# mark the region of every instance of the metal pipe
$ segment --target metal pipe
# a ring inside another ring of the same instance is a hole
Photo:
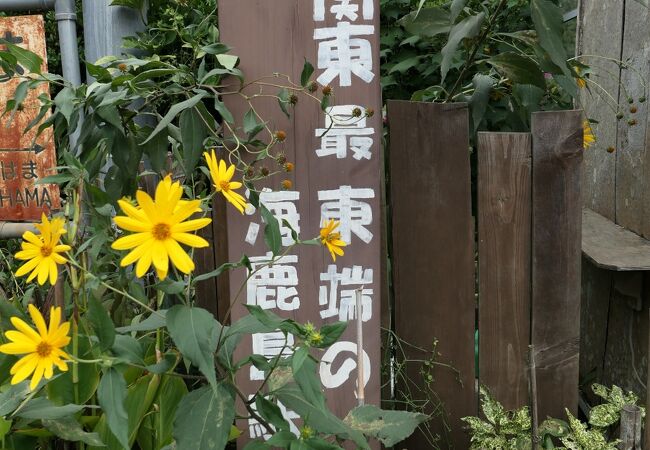
[[[48,10],[53,8],[56,0],[3,0],[0,3],[0,11],[18,11],[41,10]]]
[[[79,57],[76,24],[76,11],[75,0],[56,0],[55,7],[55,18],[58,25],[63,77],[77,87],[81,84],[80,62]]]
[[[0,222],[0,239],[9,239],[22,237],[24,232],[29,231],[36,232],[37,230],[33,223],[24,223],[4,222]]]

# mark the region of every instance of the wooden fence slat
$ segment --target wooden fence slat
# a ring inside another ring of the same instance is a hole
[[[527,366],[530,336],[531,255],[531,135],[527,133],[480,133],[478,137],[478,189],[479,275],[479,381],[508,409],[515,409],[529,404]]]
[[[443,402],[451,432],[439,420],[432,423],[433,430],[442,436],[440,448],[468,449],[468,437],[459,418],[476,414],[474,342],[475,311],[473,222],[471,212],[468,113],[466,105],[388,101],[388,112],[391,131],[390,163],[392,234],[392,265],[394,277],[395,325],[397,335],[410,344],[430,350],[434,339],[438,339],[439,362],[451,364],[459,372],[435,366],[433,388]],[[423,396],[417,389],[428,390],[418,364],[409,364],[408,377],[419,387],[411,390],[415,401]],[[422,434],[417,434],[399,446],[403,448],[421,449],[430,448]],[[405,347],[407,358],[422,359],[423,353],[411,347]]]
[[[581,261],[581,168],[583,150],[582,115],[581,111],[534,112],[532,120],[533,150],[533,219],[532,252],[533,256],[532,277],[532,344],[536,352],[539,417],[543,421],[547,416],[563,417],[565,407],[573,412],[577,412],[578,396],[579,344]]]

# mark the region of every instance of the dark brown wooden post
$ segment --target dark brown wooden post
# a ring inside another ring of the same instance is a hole
[[[547,416],[563,417],[565,407],[575,414],[578,406],[578,370],[580,326],[581,222],[582,213],[581,194],[581,168],[583,149],[582,112],[578,111],[537,112],[532,117],[533,161],[532,310],[532,343],[536,352],[537,378],[539,409],[539,420],[543,421]]]
[[[531,135],[527,133],[480,133],[478,139],[478,188],[479,274],[479,381],[508,409],[515,409],[529,404],[527,366],[530,337],[531,247]]]
[[[425,354],[415,348],[431,349],[434,340],[438,340],[438,361],[453,366],[459,373],[442,366],[434,368],[431,389],[440,396],[442,410],[447,414],[448,429],[438,417],[431,422],[432,430],[441,435],[441,448],[468,449],[468,437],[459,418],[476,414],[474,346],[475,312],[473,220],[471,214],[468,114],[466,106],[461,104],[442,104],[389,101],[388,110],[391,136],[390,155],[390,207],[392,219],[394,292],[396,334],[408,344],[403,346],[409,359],[422,359]],[[428,387],[420,372],[421,364],[410,363],[406,374],[411,384],[411,401],[422,400]],[[402,444],[400,448],[425,449],[430,447],[425,435],[418,433]],[[407,382],[399,386],[405,391]]]
[[[637,405],[626,405],[621,409],[620,432],[620,439],[621,441],[619,445],[620,450],[641,450],[642,411]]]

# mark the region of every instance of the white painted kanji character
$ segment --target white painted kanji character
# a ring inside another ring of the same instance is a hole
[[[300,308],[300,301],[297,290],[298,280],[297,270],[295,265],[298,261],[298,255],[287,255],[277,259],[273,264],[269,265],[273,258],[273,254],[269,252],[266,256],[250,258],[251,265],[255,273],[247,280],[247,305],[257,305],[266,310],[276,308],[283,311],[292,311]]]
[[[360,199],[373,199],[375,196],[374,190],[365,188],[354,189],[350,186],[343,186],[335,190],[319,191],[318,195],[319,201],[325,202],[321,205],[321,214],[325,223],[328,219],[340,220],[339,230],[341,234],[341,239],[350,245],[352,233],[366,243],[370,243],[373,237],[373,233],[365,227],[372,224],[372,208],[368,203],[357,200]]]
[[[336,15],[336,20],[342,20],[344,17],[352,21],[356,21],[358,17],[359,4],[351,4],[351,0],[332,0],[336,3],[330,7],[330,12]],[[326,0],[314,0],[314,21],[325,21]],[[363,8],[363,18],[366,20],[372,20],[374,16],[374,0],[363,0],[362,6]]]
[[[297,210],[296,203],[300,197],[299,191],[272,191],[268,189],[264,189],[259,195],[259,200],[275,217],[279,222],[283,246],[290,246],[295,242],[292,236],[291,229],[283,224],[283,219],[289,223],[296,233],[300,233],[300,215]],[[254,222],[250,222],[245,241],[251,245],[255,245],[260,229],[260,225]],[[257,211],[253,208],[246,211],[246,214],[251,215]]]
[[[368,84],[374,79],[372,46],[369,40],[353,37],[373,35],[375,30],[374,25],[353,25],[348,22],[338,22],[336,27],[314,29],[314,39],[318,41],[325,41],[319,43],[318,56],[318,68],[325,70],[317,79],[321,85],[330,85],[334,79],[338,77],[340,86],[345,87],[352,86],[352,73]]]
[[[290,334],[285,335],[282,331],[264,333],[254,333],[252,336],[252,353],[258,355],[271,359],[280,356],[285,358],[290,356],[293,352],[292,348],[295,342],[294,336]],[[250,380],[264,380],[266,376],[264,372],[251,365],[250,370]]]
[[[346,341],[339,341],[332,345],[325,353],[322,357],[319,367],[319,372],[321,381],[324,387],[328,389],[334,389],[340,387],[352,377],[356,378],[357,358],[357,343]],[[364,376],[364,386],[367,385],[371,375],[371,364],[369,356],[364,349],[363,354]],[[349,354],[347,358],[341,362],[345,353]],[[331,370],[336,367],[335,373]]]
[[[348,149],[352,152],[353,158],[357,160],[366,159],[372,159],[371,149],[374,142],[372,136],[375,132],[374,128],[367,127],[367,119],[365,113],[365,109],[356,105],[337,105],[328,109],[328,113],[325,120],[325,128],[320,129],[316,129],[315,134],[321,137],[321,148],[316,150],[316,154],[320,157],[336,155],[339,160],[347,157]],[[361,112],[360,117],[355,117],[354,110],[357,109]]]
[[[272,437],[272,434],[268,433],[262,425],[255,418],[251,417],[248,419],[249,431],[249,435],[251,439],[257,439],[262,438],[266,441]],[[277,404],[283,417],[289,424],[290,430],[294,435],[299,436],[300,432],[294,421],[300,418],[298,414],[284,406],[279,400]],[[251,402],[251,406],[254,411],[257,412],[255,402]],[[276,430],[274,426],[270,425],[271,429],[274,431]],[[254,397],[249,394],[249,401]]]
[[[339,321],[347,321],[356,319],[358,312],[356,308],[356,289],[373,283],[373,269],[365,269],[361,266],[354,266],[350,268],[345,268],[339,273],[336,265],[329,265],[327,272],[319,274],[321,282],[327,282],[327,285],[321,285],[319,289],[319,303],[322,308],[320,312],[321,318],[325,319],[337,316]],[[362,319],[365,323],[372,318],[372,299],[373,289],[363,287],[362,292]]]

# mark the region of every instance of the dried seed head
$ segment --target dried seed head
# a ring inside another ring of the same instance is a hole
[[[328,96],[332,95],[333,90],[331,86],[329,85],[322,87],[322,93],[324,96]]]
[[[293,184],[291,180],[286,179],[284,180],[283,180],[281,184],[283,189],[286,190],[290,190],[293,186]]]
[[[295,167],[293,163],[289,162],[286,162],[284,165],[284,170],[289,173],[293,171]]]
[[[265,177],[268,176],[270,172],[268,168],[263,166],[259,169],[261,175]]]
[[[614,146],[610,146],[607,148],[607,152],[610,153],[614,153],[616,150]]]
[[[297,104],[299,99],[297,95],[295,94],[291,94],[289,98],[289,103],[293,105],[295,105]]]
[[[285,155],[283,154],[279,154],[276,158],[276,162],[281,166],[282,166],[286,163],[287,159]]]
[[[127,64],[123,63],[121,63],[118,65],[118,69],[122,72],[124,73],[127,72],[128,68]]]
[[[374,109],[371,108],[367,108],[366,111],[366,117],[370,118],[374,116]]]
[[[287,136],[286,132],[282,130],[279,130],[274,133],[275,137],[278,142],[282,142],[286,140]]]
[[[361,117],[362,113],[362,112],[361,108],[357,107],[355,107],[352,111],[352,116],[356,118]]]

